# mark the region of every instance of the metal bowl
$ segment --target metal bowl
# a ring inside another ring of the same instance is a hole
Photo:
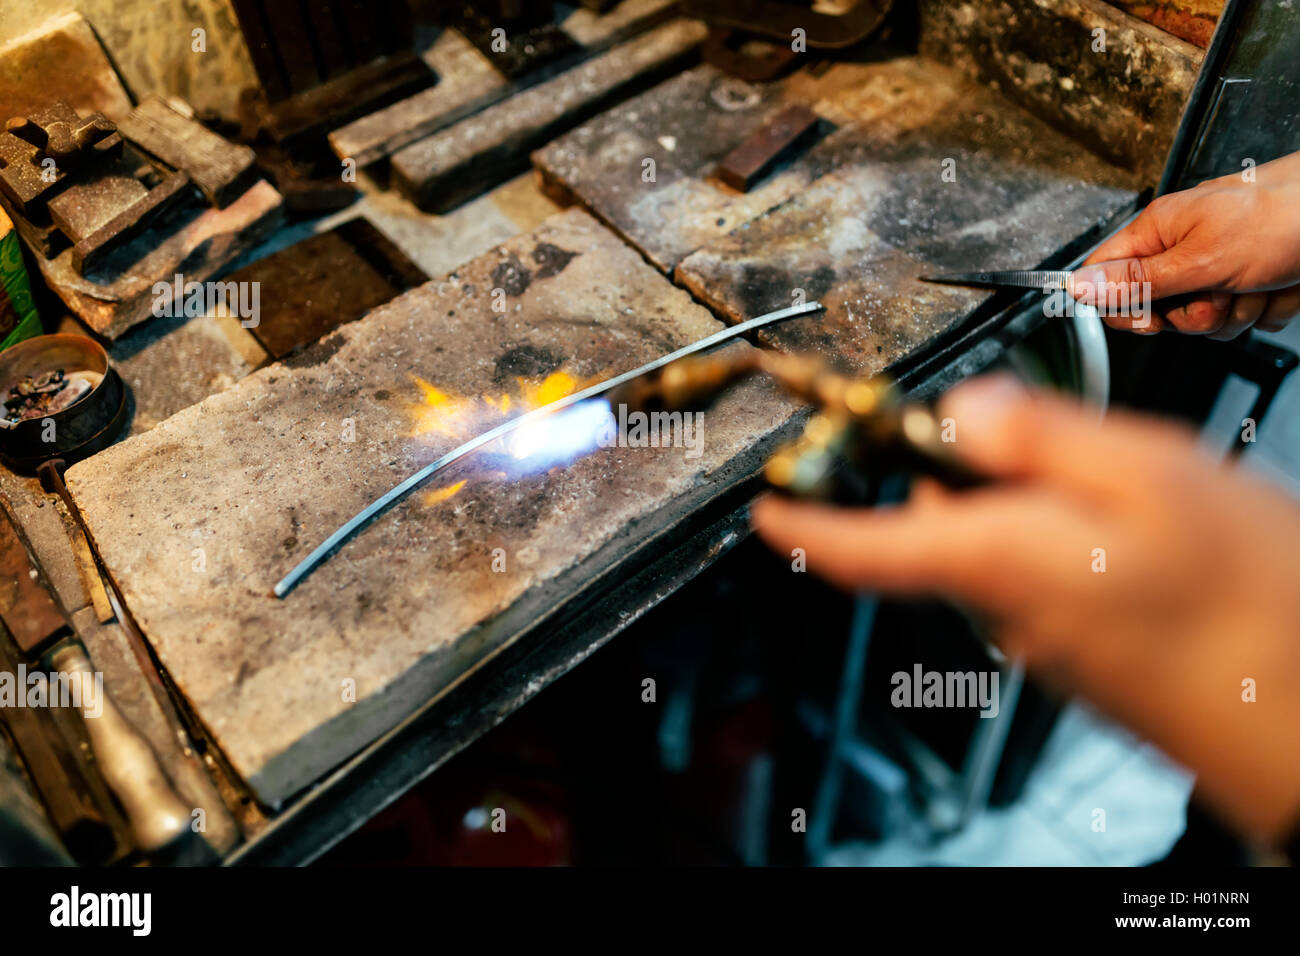
[[[90,455],[111,443],[121,431],[127,416],[126,390],[103,348],[91,338],[72,334],[51,334],[28,339],[0,352],[0,397],[8,397],[13,386],[24,379],[61,369],[66,373],[87,372],[99,376],[98,382],[86,393],[64,409],[14,423],[0,418],[0,460],[15,470],[30,473],[46,460],[61,458],[70,463]]]

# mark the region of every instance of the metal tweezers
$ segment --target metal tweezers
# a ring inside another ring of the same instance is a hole
[[[789,318],[818,311],[824,307],[818,302],[808,302],[751,319],[713,334],[632,370],[620,374],[494,427],[457,447],[419,470],[381,496],[339,528],[274,586],[274,594],[282,599],[333,552],[365,525],[435,474],[471,452],[530,422],[603,394],[632,379],[657,369],[677,359],[709,349],[758,328]]]
[[[993,271],[958,273],[920,277],[922,281],[949,284],[983,286],[1030,288],[1045,291],[1067,290],[1071,272],[1067,270],[1020,270],[1016,271]]]

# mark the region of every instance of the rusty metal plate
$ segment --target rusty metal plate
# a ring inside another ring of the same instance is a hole
[[[172,676],[231,761],[263,801],[276,805],[444,689],[588,586],[616,575],[620,562],[758,467],[768,442],[795,411],[764,382],[749,382],[709,412],[698,457],[683,447],[616,447],[534,471],[513,452],[499,450],[467,459],[436,483],[407,498],[350,542],[283,602],[269,594],[275,581],[335,528],[388,488],[491,423],[565,389],[627,370],[722,327],[586,213],[571,209],[442,278],[413,290],[280,363],[69,470],[68,482],[125,601]]]
[[[801,142],[813,136],[819,123],[818,115],[802,104],[792,104],[784,109],[760,128],[724,158],[715,171],[715,177],[737,191],[748,191],[757,180],[768,173],[782,156],[787,155]]]
[[[154,284],[171,280],[181,271],[187,281],[205,282],[246,251],[254,247],[283,222],[283,203],[279,194],[265,181],[259,181],[227,208],[198,210],[157,227],[150,227],[109,254],[109,260],[100,271],[84,276],[76,269],[73,250],[68,248],[51,260],[39,259],[38,264],[49,287],[97,334],[111,341],[133,326],[152,317],[155,299]]]

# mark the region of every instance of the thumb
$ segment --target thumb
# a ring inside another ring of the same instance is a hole
[[[1069,294],[1082,303],[1095,306],[1103,313],[1119,311],[1131,314],[1149,306],[1152,300],[1165,298],[1205,289],[1205,271],[1177,246],[1153,256],[1116,259],[1087,265],[1073,271],[1069,278]]]

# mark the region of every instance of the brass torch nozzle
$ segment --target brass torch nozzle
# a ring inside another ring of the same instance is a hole
[[[656,373],[636,379],[611,393],[610,403],[646,411],[675,410],[707,405],[732,383],[758,372],[768,375],[792,395],[816,408],[801,436],[777,449],[764,470],[770,484],[796,496],[854,498],[864,495],[866,475],[894,469],[926,471],[959,486],[978,480],[967,472],[944,441],[932,409],[922,404],[907,404],[890,378],[878,375],[868,379],[856,379],[834,372],[818,357],[752,349],[728,355],[691,356],[666,365]]]

